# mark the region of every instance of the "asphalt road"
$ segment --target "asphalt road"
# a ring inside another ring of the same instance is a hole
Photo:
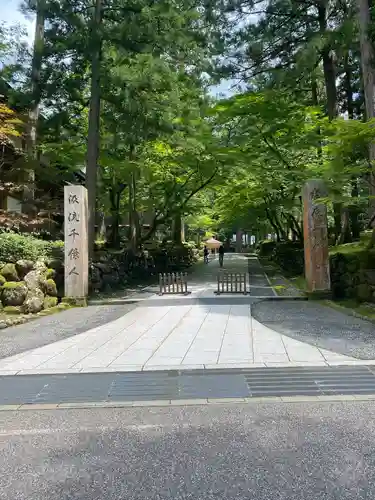
[[[70,499],[131,500],[135,499],[170,500],[230,500],[235,499],[278,500],[375,499],[374,402],[348,402],[335,403],[285,403],[216,405],[196,407],[113,409],[0,412],[0,499],[5,500],[55,500]]]

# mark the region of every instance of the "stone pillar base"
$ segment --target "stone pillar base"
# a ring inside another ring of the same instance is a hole
[[[87,307],[88,305],[87,301],[87,297],[63,297],[61,302],[64,303],[71,305],[69,306],[80,307]]]

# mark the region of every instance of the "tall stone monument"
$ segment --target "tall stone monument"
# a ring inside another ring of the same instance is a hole
[[[88,216],[87,191],[85,187],[78,185],[70,185],[64,187],[64,211],[65,271],[65,295],[67,298],[80,299],[87,297],[88,291]]]
[[[303,191],[304,252],[305,258],[305,275],[307,283],[307,288],[309,292],[319,295],[328,295],[331,289],[329,263],[328,244],[327,217],[327,209],[325,204],[315,202],[318,198],[323,198],[327,196],[327,190],[323,181],[319,180],[309,180],[305,185]]]

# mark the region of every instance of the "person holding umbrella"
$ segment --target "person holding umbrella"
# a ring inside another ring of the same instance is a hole
[[[223,267],[224,251],[224,247],[222,244],[219,248],[219,263],[220,267]]]
[[[209,251],[207,247],[208,246],[204,246],[204,263],[207,264],[208,264],[208,259]]]

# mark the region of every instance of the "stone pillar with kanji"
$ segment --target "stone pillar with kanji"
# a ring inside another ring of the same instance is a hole
[[[88,216],[87,191],[85,187],[78,185],[70,185],[64,187],[64,220],[65,286],[65,297],[69,299],[83,299],[87,297],[88,293]]]
[[[305,256],[305,276],[307,284],[307,291],[315,295],[322,296],[329,296],[331,288],[329,262],[328,239],[327,209],[325,204],[317,202],[316,200],[327,197],[327,190],[323,181],[319,180],[309,180],[305,185],[303,191],[304,254]]]

